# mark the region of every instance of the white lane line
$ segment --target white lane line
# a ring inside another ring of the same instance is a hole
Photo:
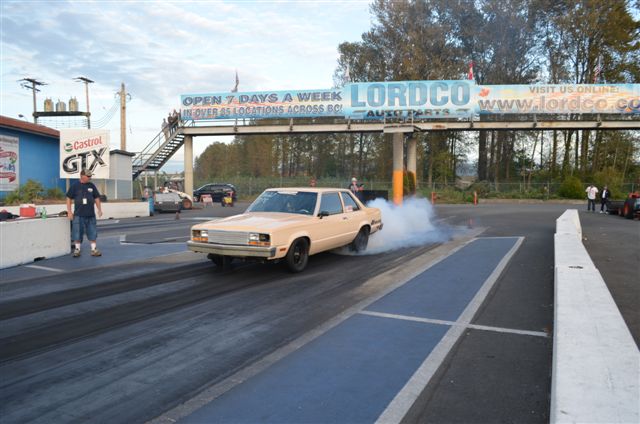
[[[102,226],[107,226],[114,225],[120,223],[120,220],[118,219],[114,220],[102,220],[98,221],[101,227]]]
[[[389,423],[400,423],[446,358],[449,353],[465,330],[465,326],[451,326],[451,327],[418,369],[390,403],[376,421],[376,424]],[[457,320],[463,323],[470,322],[493,286],[525,238],[520,236],[514,245],[499,263]]]
[[[480,325],[468,323],[450,321],[433,319],[394,314],[391,314],[365,310],[360,312],[360,314],[386,318],[435,324],[453,326],[460,326],[469,329],[497,332],[531,336],[543,337],[548,338],[550,335],[544,332],[536,331],[522,330],[499,327]]]
[[[31,268],[44,270],[54,272],[64,272],[64,270],[48,267],[36,265],[25,265],[25,267]]]

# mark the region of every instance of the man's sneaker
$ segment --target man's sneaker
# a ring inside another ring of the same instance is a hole
[[[100,251],[96,248],[97,249],[92,249],[91,252],[91,256],[100,256],[102,255]]]
[[[74,249],[73,253],[73,257],[79,257],[81,256],[81,252],[80,249]]]

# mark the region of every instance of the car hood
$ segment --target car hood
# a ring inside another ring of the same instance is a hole
[[[299,224],[308,223],[310,220],[317,219],[309,215],[283,213],[252,212],[233,216],[197,225],[195,228],[202,228],[229,231],[245,231],[268,232],[274,230]]]

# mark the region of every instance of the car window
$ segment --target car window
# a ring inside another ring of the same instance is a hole
[[[342,192],[341,191],[341,195],[344,203],[345,209],[346,212],[350,212],[359,210],[360,209],[358,205],[350,193]]]
[[[342,204],[340,200],[339,194],[337,193],[323,193],[321,199],[320,212],[327,212],[331,215],[335,214],[339,214],[343,212]]]
[[[317,193],[296,191],[265,191],[253,202],[247,210],[247,212],[274,212],[291,213],[307,215],[312,215],[315,208],[317,197]]]

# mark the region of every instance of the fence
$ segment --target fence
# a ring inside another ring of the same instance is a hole
[[[430,185],[425,181],[418,181],[417,186],[419,192],[425,195],[431,192],[458,192],[462,195],[471,194],[477,190],[482,197],[525,197],[542,199],[556,197],[561,184],[557,182],[542,183],[504,182],[485,182],[473,184],[467,183],[448,184],[434,183]],[[268,188],[279,187],[309,187],[311,177],[304,176],[300,177],[236,177],[223,181],[214,181],[234,184],[241,198],[253,198]],[[347,188],[351,179],[333,178],[316,178],[316,187],[340,187]],[[392,190],[392,182],[388,180],[360,180],[366,190]],[[618,187],[609,188],[619,193],[626,193],[640,189],[639,184],[630,182]],[[198,187],[209,182],[202,182]]]
[[[462,202],[471,199],[475,190],[483,198],[530,198],[545,199],[557,197],[561,183],[557,182],[542,183],[538,182],[525,183],[521,181],[503,182],[483,182],[473,184],[459,180],[456,184],[433,183],[429,185],[425,180],[417,182],[417,191],[425,197],[430,197],[431,191],[440,194],[448,193],[449,197],[442,194],[441,199],[455,200],[458,196]],[[252,199],[266,189],[276,187],[310,187],[311,176],[291,177],[245,177],[239,176],[217,181],[196,181],[194,189],[208,183],[229,183],[235,186],[241,199]],[[316,187],[348,187],[351,179],[337,178],[316,178]],[[392,191],[392,180],[360,180],[366,190],[383,190]],[[636,182],[623,183],[620,187],[609,187],[616,193],[623,197],[627,193],[640,189],[640,184]],[[134,198],[140,198],[141,191],[139,184],[133,183]]]

